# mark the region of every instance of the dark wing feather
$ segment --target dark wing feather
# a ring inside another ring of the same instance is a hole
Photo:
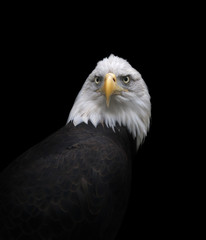
[[[0,239],[81,239],[85,238],[98,240],[99,239],[114,239],[120,225],[125,210],[129,192],[130,172],[130,163],[129,158],[118,136],[113,131],[100,127],[96,129],[90,125],[81,124],[77,128],[70,124],[61,129],[53,135],[29,150],[21,156],[8,167],[4,171],[0,177]]]

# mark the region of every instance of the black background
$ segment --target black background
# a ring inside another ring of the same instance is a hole
[[[178,148],[175,125],[182,123],[176,113],[182,103],[178,101],[178,86],[185,84],[180,81],[174,86],[174,82],[182,65],[182,57],[185,52],[185,39],[180,37],[185,28],[185,21],[176,24],[172,15],[165,12],[158,18],[155,14],[149,19],[132,12],[128,15],[114,13],[109,11],[104,14],[95,14],[93,11],[89,12],[80,19],[77,9],[67,8],[67,13],[52,9],[48,9],[32,11],[29,7],[26,11],[15,12],[15,8],[5,16],[2,51],[4,52],[3,59],[3,68],[1,86],[2,103],[1,113],[2,127],[1,132],[2,146],[1,150],[3,158],[0,163],[2,169],[14,159],[29,148],[60,128],[65,124],[74,100],[86,78],[95,67],[97,62],[112,53],[127,60],[136,69],[140,72],[148,87],[151,96],[152,108],[151,128],[143,144],[140,148],[133,166],[132,192],[127,213],[117,239],[123,239],[134,234],[135,238],[141,236],[145,239],[149,236],[163,237],[175,236],[179,230],[189,231],[185,225],[185,217],[187,204],[182,197],[186,183],[181,177],[184,163],[180,163],[175,156]],[[88,15],[92,16],[91,20],[86,22]],[[128,23],[128,16],[133,16]],[[101,18],[103,23],[98,23]],[[70,16],[74,10],[74,16]]]

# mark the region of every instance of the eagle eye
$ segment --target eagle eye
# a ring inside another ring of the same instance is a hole
[[[94,80],[97,85],[100,84],[101,80],[102,79],[98,76],[95,76]]]
[[[130,81],[130,77],[128,76],[124,76],[123,75],[122,80],[124,84],[128,84]]]

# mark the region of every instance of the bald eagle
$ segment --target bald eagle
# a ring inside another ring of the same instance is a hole
[[[70,240],[85,239],[105,240],[114,239],[121,225],[126,209],[130,191],[132,158],[147,134],[150,125],[151,105],[148,89],[139,72],[134,69],[127,61],[111,54],[109,57],[99,61],[96,67],[88,77],[78,95],[70,112],[66,125],[56,132],[24,153],[0,173],[0,239],[24,239],[61,240],[66,239]]]

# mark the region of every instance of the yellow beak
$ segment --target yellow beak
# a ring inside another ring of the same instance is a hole
[[[112,96],[113,94],[117,94],[121,92],[122,91],[127,91],[121,87],[117,84],[117,80],[115,74],[111,73],[107,73],[105,76],[104,81],[104,86],[103,84],[102,91],[104,92],[106,97],[106,103],[108,108],[110,104],[111,95]]]

